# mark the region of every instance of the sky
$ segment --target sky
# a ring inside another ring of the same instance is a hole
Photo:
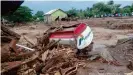
[[[91,0],[87,1],[82,1],[75,0],[71,1],[24,1],[22,5],[20,6],[27,6],[34,11],[31,12],[34,14],[38,11],[43,11],[45,13],[53,9],[55,9],[59,8],[65,11],[66,11],[72,8],[72,7],[78,9],[83,9],[83,10],[87,8],[88,7],[92,7],[93,4],[98,2],[101,1],[106,3],[108,0],[97,0],[91,1],[93,0],[89,1]],[[114,3],[117,4],[121,4],[122,7],[127,5],[131,5],[133,2],[133,0],[123,1],[114,0]]]

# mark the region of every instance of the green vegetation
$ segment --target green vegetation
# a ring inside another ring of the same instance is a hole
[[[32,10],[26,6],[21,6],[12,14],[11,14],[4,16],[3,17],[9,21],[15,23],[16,22],[20,23],[21,22],[27,22],[32,21],[32,11],[31,13]]]
[[[122,14],[120,15],[127,14],[129,16],[131,16],[133,11],[133,3],[130,7],[130,5],[128,5],[122,8],[121,7],[120,8],[121,4],[114,4],[114,1],[112,0],[106,3],[102,2],[99,2],[95,4],[93,4],[92,8],[87,7],[87,9],[85,10],[77,10],[74,8],[70,9],[72,10],[67,11],[67,13],[76,17],[78,17],[82,19],[83,18],[92,17],[96,17],[94,16],[98,17],[100,17],[104,16],[102,17],[111,16],[115,14]]]
[[[133,11],[133,2],[132,5],[128,5],[124,7],[121,8],[120,6],[122,5],[118,4],[115,4],[113,0],[110,1],[106,3],[102,2],[97,2],[99,3],[93,4],[93,5],[90,9],[88,6],[85,10],[79,9],[81,10],[77,10],[76,8],[69,9],[71,10],[66,11],[67,14],[71,15],[71,17],[79,17],[80,19],[84,19],[90,17],[88,18],[93,17],[104,17],[109,16],[109,17],[115,14],[121,14],[121,16],[131,16]],[[18,23],[22,22],[37,21],[42,21],[44,20],[43,13],[44,15],[43,11],[36,11],[38,12],[34,15],[32,15],[32,11],[29,7],[25,6],[20,6],[14,13],[6,16],[2,16],[2,18],[4,18],[11,22],[15,23],[18,22]]]
[[[43,17],[44,13],[43,11],[37,11],[37,12],[33,17],[34,20],[43,21],[44,21],[44,15]]]

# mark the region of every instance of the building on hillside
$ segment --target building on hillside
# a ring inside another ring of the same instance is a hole
[[[51,23],[56,20],[57,20],[57,18],[61,19],[67,17],[67,12],[66,14],[63,10],[59,9],[55,9],[51,10],[48,12],[44,14],[44,22],[47,23]]]

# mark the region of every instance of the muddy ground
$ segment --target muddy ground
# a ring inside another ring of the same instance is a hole
[[[92,29],[94,34],[94,38],[93,40],[95,44],[95,46],[98,46],[103,45],[108,47],[113,46],[115,46],[118,40],[119,39],[128,37],[133,35],[133,29],[111,29],[106,26],[106,25],[110,24],[107,22],[109,21],[114,24],[120,24],[124,22],[125,24],[125,22],[129,23],[133,22],[133,19],[114,19],[106,18],[108,19],[104,18],[106,19],[96,19],[82,20],[67,22],[59,22],[63,25],[69,25],[78,23],[83,22],[88,24]],[[95,74],[98,70],[98,73],[128,73],[132,71],[125,66],[127,64],[129,63],[126,63],[125,65],[121,66],[108,65],[107,63],[102,63],[98,61],[90,61],[86,60],[82,62],[85,63],[87,69],[83,68],[77,69],[79,70],[77,75],[88,75],[88,73],[95,72]],[[27,45],[27,43],[23,37],[24,36],[28,39],[33,43],[35,44],[36,42],[36,37],[41,36],[50,26],[47,25],[42,23],[37,23],[35,26],[33,23],[29,23],[29,24],[22,26],[16,26],[12,28],[9,28],[12,30],[16,32],[21,35],[21,40],[20,38],[19,44],[26,45]],[[94,69],[97,69],[97,71],[92,70]],[[80,73],[82,70],[82,74]]]
[[[125,38],[132,35],[133,31],[133,29],[112,29],[105,27],[109,24],[107,23],[108,21],[113,22],[113,24],[117,23],[120,24],[124,22],[127,23],[133,22],[133,19],[116,19],[108,18],[106,19],[97,19],[81,20],[76,21],[64,22],[60,22],[61,25],[71,25],[79,23],[86,23],[92,28],[94,35],[94,40],[93,40],[95,43],[107,45],[115,45],[118,39]],[[36,43],[36,37],[40,36],[51,26],[46,24],[41,23],[37,23],[36,25],[32,23],[29,23],[29,24],[18,26],[16,26],[10,29],[16,32],[21,35],[23,35],[33,42],[34,43]],[[24,38],[23,40],[23,36],[22,36],[19,42],[22,44],[25,43]],[[54,23],[53,26],[56,24],[58,27],[57,23]]]

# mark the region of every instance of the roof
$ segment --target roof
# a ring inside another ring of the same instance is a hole
[[[49,15],[53,13],[58,10],[60,10],[64,12],[63,10],[59,9],[55,9],[51,10],[43,15]]]

